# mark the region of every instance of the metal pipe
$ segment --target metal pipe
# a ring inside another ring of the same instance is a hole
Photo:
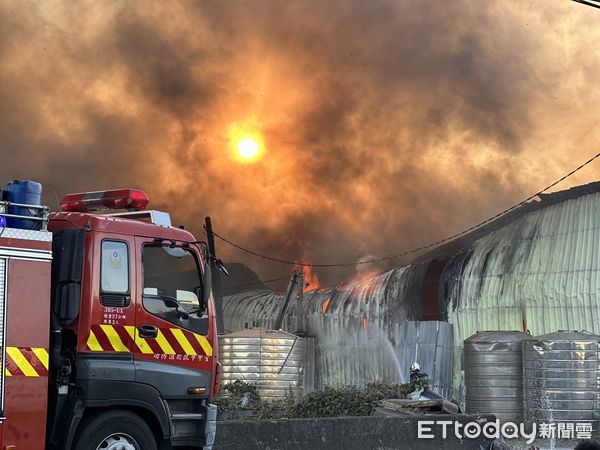
[[[0,201],[0,204],[8,206],[22,207],[23,208],[32,209],[47,210],[48,208],[47,206],[43,205],[35,205],[16,203],[8,201]]]
[[[28,220],[37,221],[44,221],[45,219],[44,217],[30,216],[19,215],[4,213],[0,213],[0,216],[12,218]]]
[[[293,351],[298,340],[298,336],[294,336],[294,340],[290,349],[284,361],[280,367],[277,373],[280,375],[284,367],[289,359],[290,356]]]
[[[283,320],[286,312],[288,308],[291,297],[293,290],[294,284],[296,284],[296,279],[298,275],[298,272],[293,272],[290,279],[288,286],[284,303],[278,315],[274,325],[274,330],[280,330],[282,326]]]

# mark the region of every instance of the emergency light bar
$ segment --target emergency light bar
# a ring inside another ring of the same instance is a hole
[[[110,209],[125,209],[131,211],[137,211],[144,210],[149,202],[149,198],[143,191],[135,189],[119,189],[115,190],[68,194],[63,197],[60,203],[60,209],[64,212],[88,212],[105,210]]]

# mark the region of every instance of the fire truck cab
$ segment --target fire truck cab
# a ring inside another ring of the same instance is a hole
[[[2,450],[132,450],[211,449],[215,436],[216,408],[210,401],[218,386],[217,371],[217,334],[206,246],[185,230],[172,227],[168,214],[144,210],[149,200],[143,192],[131,189],[68,195],[61,200],[61,211],[48,214],[46,207],[0,201],[0,216],[8,219],[0,224],[0,344],[2,348],[0,444]]]

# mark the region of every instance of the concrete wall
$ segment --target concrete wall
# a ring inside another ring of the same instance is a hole
[[[476,421],[481,425],[494,420],[493,416],[460,415],[460,416],[439,415],[435,416],[389,417],[346,417],[311,419],[289,419],[230,421],[218,422],[216,440],[214,450],[298,450],[302,449],[353,450],[430,450],[434,449],[445,450],[463,449],[468,450],[480,450],[480,444],[488,441],[482,438],[458,440],[452,431],[447,439],[441,439],[441,427],[434,426],[433,432],[437,437],[433,439],[417,439],[418,427],[417,420],[455,420],[464,423]]]

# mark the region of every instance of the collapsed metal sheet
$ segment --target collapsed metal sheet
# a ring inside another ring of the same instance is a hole
[[[427,265],[420,264],[392,270],[377,277],[330,289],[315,290],[305,294],[303,303],[308,334],[316,337],[316,382],[317,386],[364,385],[373,381],[381,380],[404,382],[408,379],[410,364],[417,360],[429,375],[433,389],[445,396],[450,396],[452,381],[452,348],[453,344],[452,327],[445,322],[415,322],[420,316],[420,291]],[[283,303],[283,296],[272,292],[258,292],[245,292],[224,298],[225,328],[230,331],[256,327],[271,328]],[[296,323],[296,304],[292,302],[283,326],[288,332],[294,332]]]

